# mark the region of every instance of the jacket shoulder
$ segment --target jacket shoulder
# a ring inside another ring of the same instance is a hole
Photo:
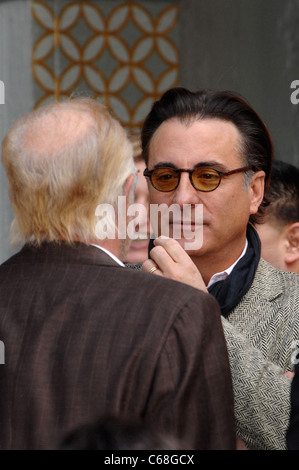
[[[293,296],[299,297],[299,275],[295,273],[291,272],[283,271],[275,267],[263,259],[261,259],[258,266],[252,286],[255,289],[263,290],[264,293],[270,297],[276,295],[285,293],[289,296]]]

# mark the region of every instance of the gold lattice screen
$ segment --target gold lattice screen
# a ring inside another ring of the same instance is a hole
[[[154,1],[128,2],[109,0],[104,1],[32,0],[32,6],[34,42],[32,54],[32,69],[35,85],[36,107],[48,101],[59,99],[75,94],[84,94],[98,98],[106,104],[128,130],[137,130],[141,125],[152,104],[165,90],[178,84],[179,61],[178,46],[178,4],[170,1]]]

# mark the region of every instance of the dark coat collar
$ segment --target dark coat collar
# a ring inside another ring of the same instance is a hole
[[[45,242],[40,246],[36,246],[27,244],[17,253],[2,264],[4,265],[26,263],[38,263],[61,264],[65,263],[70,264],[82,264],[103,265],[108,266],[119,267],[121,266],[106,253],[97,247],[78,242],[70,244],[63,242]]]

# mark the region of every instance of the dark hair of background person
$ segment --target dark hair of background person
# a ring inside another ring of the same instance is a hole
[[[278,161],[274,160],[272,169],[271,182],[267,190],[266,196],[269,203],[266,212],[267,219],[277,223],[279,225],[291,224],[299,221],[299,169],[293,165],[282,161]]]
[[[177,118],[187,124],[196,120],[209,119],[219,119],[232,122],[236,126],[242,137],[240,144],[240,150],[244,160],[244,165],[253,167],[253,171],[263,170],[265,173],[265,187],[267,187],[270,177],[273,158],[273,144],[271,136],[266,126],[260,117],[245,99],[240,95],[231,91],[204,90],[200,90],[193,92],[185,88],[178,87],[169,90],[163,94],[161,98],[153,104],[153,106],[144,123],[141,135],[143,154],[146,164],[148,163],[149,149],[150,142],[153,135],[158,128],[163,122],[172,118]],[[262,215],[263,209],[268,203],[265,197],[257,214],[251,215],[250,220],[253,223],[258,223]]]
[[[92,424],[85,425],[73,431],[62,440],[59,450],[183,450],[183,445],[174,437],[159,433],[151,427],[139,421],[131,420],[127,418],[112,416],[107,416]]]

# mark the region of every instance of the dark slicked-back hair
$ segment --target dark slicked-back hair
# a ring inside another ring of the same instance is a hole
[[[200,90],[193,92],[185,88],[173,88],[164,93],[160,99],[155,102],[143,125],[142,134],[142,140],[143,156],[146,163],[148,163],[149,149],[151,139],[158,128],[164,121],[174,118],[178,119],[187,124],[206,119],[219,119],[233,123],[237,128],[241,136],[240,143],[240,154],[246,166],[252,166],[253,171],[263,170],[265,173],[265,184],[267,189],[270,179],[273,156],[273,145],[271,136],[266,126],[258,114],[242,96],[236,93],[229,91],[205,90]],[[268,204],[265,197],[258,213],[251,216],[250,221],[253,223],[258,223],[263,213],[263,208]]]
[[[271,181],[266,194],[269,204],[266,210],[266,220],[270,220],[279,225],[283,226],[297,222],[299,222],[299,169],[293,165],[282,161],[277,160],[273,162],[273,165],[271,177]]]

